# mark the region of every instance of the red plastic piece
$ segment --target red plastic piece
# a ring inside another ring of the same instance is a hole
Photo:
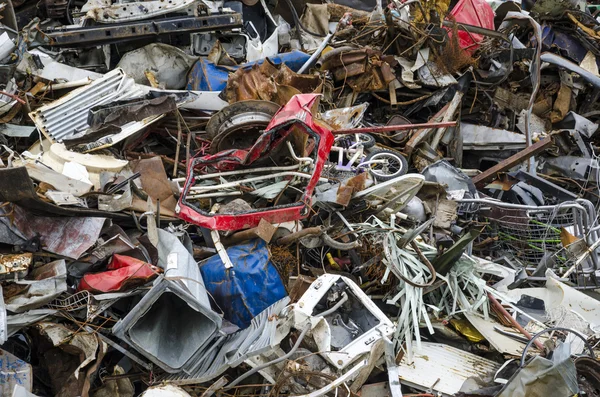
[[[480,27],[492,30],[495,30],[494,19],[494,12],[489,4],[484,0],[461,0],[454,6],[446,20],[453,20],[457,23],[461,23]],[[457,33],[460,47],[470,54],[474,53],[479,46],[479,43],[484,39],[483,35],[471,33],[460,30]],[[448,28],[450,37],[453,33]]]
[[[100,273],[84,275],[78,287],[78,291],[87,290],[93,293],[98,293],[119,292],[132,289],[145,284],[158,276],[162,269],[132,257],[115,254],[108,265],[106,271]]]
[[[314,122],[310,109],[318,98],[318,94],[300,94],[294,96],[286,105],[277,112],[267,127],[265,132],[251,148],[245,150],[235,149],[227,150],[213,155],[192,159],[184,187],[176,210],[180,218],[188,222],[213,230],[233,231],[256,227],[262,218],[270,223],[275,224],[302,219],[309,215],[309,211],[305,203],[310,203],[313,191],[317,184],[335,138],[330,130]],[[210,214],[194,207],[184,200],[194,182],[194,169],[209,166],[221,171],[231,170],[250,165],[255,161],[277,146],[284,143],[286,138],[293,130],[304,132],[313,138],[317,145],[317,151],[313,173],[306,186],[301,200],[295,204],[278,206],[271,209],[261,209],[235,214]]]

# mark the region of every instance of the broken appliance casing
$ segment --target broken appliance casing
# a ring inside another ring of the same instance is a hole
[[[374,343],[382,338],[391,336],[395,330],[395,326],[391,321],[360,288],[350,279],[339,275],[329,274],[324,274],[317,279],[293,307],[294,328],[302,329],[308,321],[311,325],[313,338],[317,344],[319,353],[338,370],[343,370],[364,354],[369,353]],[[373,316],[378,324],[359,335],[341,349],[334,351],[332,347],[332,341],[336,336],[332,331],[332,327],[328,318],[336,313],[323,317],[314,315],[315,308],[334,286],[341,283],[348,287],[346,292],[349,296],[349,301],[355,299],[362,305],[369,315]]]
[[[315,122],[311,113],[311,108],[320,96],[316,94],[300,94],[294,96],[272,119],[265,132],[248,151],[232,149],[214,155],[197,158],[192,160],[188,168],[188,174],[176,210],[179,217],[188,222],[213,230],[237,230],[256,227],[262,218],[269,223],[276,224],[303,219],[310,213],[306,203],[310,203],[313,191],[318,182],[325,163],[334,140],[333,134],[329,130]],[[186,199],[195,181],[195,168],[210,165],[221,170],[232,169],[253,162],[279,145],[284,143],[286,137],[290,135],[293,131],[302,131],[314,139],[316,152],[312,175],[307,184],[300,200],[291,204],[274,206],[267,209],[256,209],[230,214],[212,214],[201,209]]]

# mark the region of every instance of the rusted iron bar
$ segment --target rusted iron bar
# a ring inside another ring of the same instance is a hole
[[[529,147],[510,157],[502,161],[496,165],[476,176],[472,178],[472,182],[476,185],[479,185],[491,179],[499,172],[505,171],[521,163],[538,154],[552,144],[551,136],[544,139],[537,142]]]
[[[511,316],[492,294],[488,293],[488,297],[491,304],[499,310],[513,325],[516,328],[529,340],[533,338],[531,334],[527,331]],[[542,344],[539,340],[534,340],[534,344],[543,352],[544,348]]]

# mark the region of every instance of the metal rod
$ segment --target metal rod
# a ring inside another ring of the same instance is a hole
[[[529,340],[533,340],[533,336],[520,325],[506,310],[498,301],[492,294],[488,293],[488,297],[493,306],[497,308],[513,325],[516,328]],[[534,343],[543,353],[544,349],[542,343],[537,340],[534,340]]]
[[[367,127],[351,129],[342,129],[331,132],[335,135],[349,134],[362,133],[380,133],[394,131],[410,130],[414,129],[433,128],[441,128],[452,127],[457,125],[457,121],[451,121],[447,122],[428,123],[416,124],[393,125],[389,126],[379,126]]]

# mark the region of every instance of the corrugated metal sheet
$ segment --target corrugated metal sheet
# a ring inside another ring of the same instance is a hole
[[[140,87],[136,85],[134,80],[126,76],[122,69],[115,69],[88,85],[77,89],[60,99],[38,109],[29,115],[39,129],[50,139],[55,142],[60,142],[65,139],[81,135],[89,126],[87,121],[90,108],[112,102],[141,96],[145,93]]]
[[[424,390],[431,388],[436,391],[452,397],[457,393],[466,379],[473,376],[484,376],[499,369],[500,365],[492,361],[447,345],[434,343],[422,342],[422,347],[414,349],[413,361],[409,363],[406,354],[399,365],[400,382]]]

